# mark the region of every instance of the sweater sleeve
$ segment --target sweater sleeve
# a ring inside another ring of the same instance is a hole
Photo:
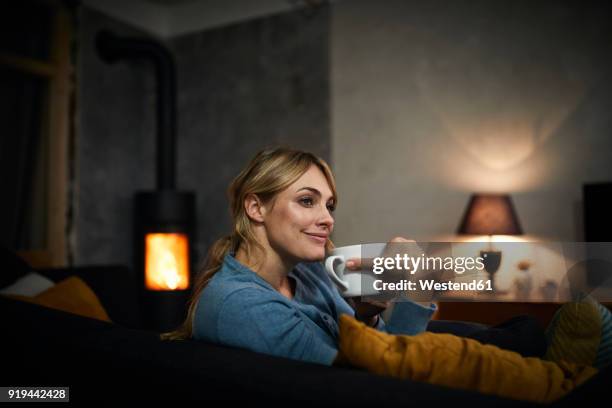
[[[425,331],[430,320],[437,307],[435,303],[425,306],[407,299],[402,299],[394,303],[393,310],[388,322],[384,321],[380,314],[375,329],[392,334],[414,335]],[[323,271],[320,275],[332,292],[338,315],[345,313],[354,316],[354,311],[347,301],[341,295],[336,287]]]
[[[262,353],[299,360],[331,365],[337,355],[337,350],[333,345],[333,340],[326,341],[321,335],[317,335],[309,325],[304,322],[304,317],[296,310],[286,303],[264,291],[250,288],[247,288],[234,292],[225,299],[220,312],[217,327],[218,338],[221,343]]]
[[[437,307],[435,303],[431,303],[427,306],[408,300],[395,302],[389,321],[385,323],[380,319],[377,329],[393,334],[413,335],[421,333],[425,331],[430,320]]]
[[[386,332],[390,334],[413,335],[425,332],[432,315],[436,311],[437,307],[434,303],[426,306],[410,301],[400,301],[395,303],[389,322],[385,322],[380,314],[377,322],[374,328],[380,331]],[[343,298],[342,300],[347,308],[351,308]],[[346,313],[353,316],[353,313]]]

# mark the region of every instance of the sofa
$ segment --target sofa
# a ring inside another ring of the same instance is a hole
[[[123,266],[102,266],[59,269],[42,269],[37,272],[57,283],[71,276],[78,276],[91,288],[110,317],[111,322],[91,318],[0,295],[3,340],[1,350],[2,371],[0,386],[70,386],[70,402],[83,403],[147,402],[156,403],[229,403],[238,402],[252,404],[330,405],[411,406],[422,403],[435,404],[458,404],[462,406],[527,406],[535,404],[471,392],[381,376],[350,367],[330,367],[281,358],[194,340],[171,342],[159,340],[158,333],[143,329],[136,293],[138,289],[129,269]],[[570,406],[596,399],[612,382],[612,372],[605,370],[553,406]],[[1,276],[10,280],[14,277],[14,265],[3,263]]]

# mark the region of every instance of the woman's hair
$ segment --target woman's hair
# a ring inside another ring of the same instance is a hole
[[[252,229],[251,221],[246,212],[244,204],[246,197],[250,194],[256,195],[264,205],[272,201],[277,194],[286,189],[304,174],[312,165],[316,165],[323,173],[333,194],[334,200],[337,204],[337,195],[334,178],[328,164],[322,159],[308,152],[284,148],[275,148],[260,151],[229,185],[227,193],[229,199],[232,224],[232,230],[231,234],[220,239],[213,243],[208,252],[204,265],[197,274],[188,304],[188,311],[186,319],[180,327],[174,331],[161,334],[162,340],[180,340],[192,337],[194,316],[200,294],[215,274],[221,267],[225,255],[229,252],[236,252],[241,245],[249,257],[256,255],[251,251],[256,250],[261,257],[265,256],[264,248],[257,240]],[[328,239],[326,249],[332,249],[334,244]]]

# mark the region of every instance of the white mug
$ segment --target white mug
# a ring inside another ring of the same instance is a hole
[[[333,248],[325,261],[325,268],[328,274],[337,287],[340,293],[344,297],[372,296],[381,294],[374,287],[374,282],[381,277],[366,269],[354,270],[350,270],[346,268],[346,261],[355,258],[360,259],[365,257],[362,253],[362,244]],[[384,244],[368,244],[367,252],[369,256],[373,252],[377,252],[376,256],[383,252]]]

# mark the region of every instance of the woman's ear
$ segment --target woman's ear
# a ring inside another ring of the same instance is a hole
[[[262,204],[259,198],[254,194],[248,194],[244,202],[245,210],[248,217],[254,221],[262,223],[264,220],[265,209]]]

